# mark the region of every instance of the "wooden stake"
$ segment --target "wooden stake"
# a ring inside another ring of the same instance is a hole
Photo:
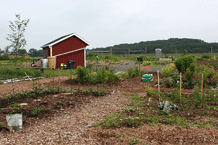
[[[58,69],[58,79],[59,87],[58,85],[59,89],[59,90],[58,90],[60,94],[60,74],[59,67]]]
[[[130,51],[129,47],[128,50],[128,58],[129,60]]]
[[[203,74],[202,72],[202,77],[201,90],[201,100],[203,96]]]
[[[182,73],[180,71],[180,101],[181,103],[181,98],[182,86]]]
[[[160,87],[159,74],[159,70],[157,70],[158,80],[158,91],[160,94]]]
[[[160,101],[160,87],[159,74],[159,70],[157,70],[158,80],[158,87],[159,99],[159,103]]]

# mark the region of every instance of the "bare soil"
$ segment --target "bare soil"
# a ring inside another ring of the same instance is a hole
[[[197,60],[196,63],[197,61],[197,65],[208,65],[210,63],[217,63],[218,61],[218,60]]]
[[[98,64],[103,65],[107,65],[105,66],[110,65],[117,65],[115,64],[108,64],[110,63],[102,60],[100,60],[99,59]],[[118,65],[124,65],[130,62],[128,61],[120,61],[122,62]],[[89,63],[96,63],[96,61],[92,61],[88,60],[86,61],[87,65]]]

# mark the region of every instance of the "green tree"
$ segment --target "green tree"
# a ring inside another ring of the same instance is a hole
[[[5,51],[5,55],[8,56],[9,52],[9,50],[10,46],[6,46],[4,49]]]
[[[20,49],[19,54],[22,55],[26,55],[27,53],[26,49]]]
[[[32,57],[37,57],[38,53],[36,49],[32,48],[31,48],[28,53],[29,56]]]
[[[16,16],[17,20],[15,22],[9,21],[10,25],[9,26],[12,32],[12,34],[8,34],[8,37],[6,39],[10,41],[11,43],[10,47],[14,49],[13,50],[16,56],[16,60],[17,60],[17,56],[20,49],[24,48],[26,44],[26,39],[25,41],[24,33],[26,29],[28,22],[29,24],[30,19],[25,20],[21,20],[21,18],[19,14],[14,15]],[[15,60],[15,64],[16,66],[16,62]]]
[[[4,53],[3,49],[2,51],[0,47],[0,55],[1,55]]]

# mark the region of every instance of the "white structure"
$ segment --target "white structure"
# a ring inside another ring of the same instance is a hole
[[[155,57],[157,58],[161,58],[161,56],[162,50],[160,48],[156,48],[158,49],[155,49]]]

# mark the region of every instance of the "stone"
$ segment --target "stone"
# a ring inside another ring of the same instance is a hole
[[[29,105],[26,103],[21,103],[18,105],[23,106]]]

